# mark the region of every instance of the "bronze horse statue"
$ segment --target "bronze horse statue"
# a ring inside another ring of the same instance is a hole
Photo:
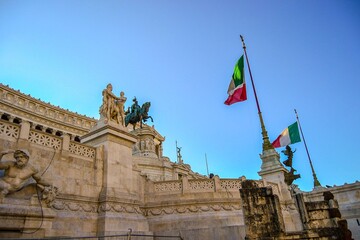
[[[133,125],[133,129],[135,130],[135,127],[138,122],[140,122],[140,128],[142,128],[142,122],[144,122],[144,123],[150,118],[153,123],[153,119],[152,117],[148,115],[149,107],[150,109],[151,104],[150,102],[146,102],[142,105],[141,109],[137,104],[137,107],[133,105],[132,110],[132,112],[131,113],[128,109],[126,116],[125,117],[125,127],[126,125],[126,128],[129,123]]]

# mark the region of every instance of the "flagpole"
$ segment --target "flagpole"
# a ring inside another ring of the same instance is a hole
[[[300,130],[305,147],[309,161],[311,168],[313,176],[314,182],[314,188],[319,187],[321,187],[321,185],[317,178],[312,162],[310,156],[305,139],[303,133],[298,115],[296,109],[294,109],[296,116],[297,120]]]
[[[269,139],[265,126],[260,108],[259,102],[258,100],[254,82],[253,79],[251,71],[247,54],[246,49],[245,43],[242,35],[240,35],[240,37],[242,42],[245,55],[249,72],[255,98],[261,125],[263,141],[263,151],[266,150],[274,149],[269,140]]]
[[[207,156],[205,152],[206,167],[207,169],[207,175],[209,178],[209,172],[208,167]]]

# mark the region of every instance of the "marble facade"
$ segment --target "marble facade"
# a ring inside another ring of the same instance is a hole
[[[165,139],[155,128],[147,125],[134,130],[103,118],[99,120],[80,115],[31,97],[1,84],[0,89],[0,152],[4,150],[25,148],[30,151],[30,161],[39,168],[45,179],[58,188],[57,196],[50,201],[38,198],[37,188],[33,184],[15,193],[10,194],[0,199],[0,237],[28,238],[33,237],[61,237],[102,236],[128,233],[130,228],[133,233],[148,235],[163,235],[180,236],[184,239],[244,239],[247,233],[242,199],[239,192],[246,177],[237,179],[209,178],[192,171],[190,166],[181,162],[174,162],[162,154],[162,144]],[[284,181],[284,174],[287,170],[281,165],[277,151],[269,150],[260,155],[263,162],[259,173],[261,180],[255,181],[258,187],[270,187],[279,200],[278,204],[284,224],[284,232],[297,232],[306,230],[295,198]],[[319,189],[303,194],[304,202],[321,201],[323,192],[331,190],[338,202],[342,217],[347,220],[354,239],[360,239],[359,225],[360,213],[360,182],[327,189]],[[10,155],[3,160],[12,160]],[[293,236],[283,239],[298,239]]]

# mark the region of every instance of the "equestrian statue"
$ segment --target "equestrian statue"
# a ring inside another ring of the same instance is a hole
[[[125,126],[126,128],[129,123],[133,125],[133,129],[135,130],[135,127],[138,122],[140,122],[140,128],[142,128],[142,122],[146,123],[145,122],[150,118],[153,123],[153,119],[152,117],[148,115],[149,107],[150,109],[151,104],[150,102],[146,102],[140,107],[136,98],[136,96],[133,100],[134,103],[132,105],[126,112],[125,121]]]

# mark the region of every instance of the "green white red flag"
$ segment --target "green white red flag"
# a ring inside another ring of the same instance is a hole
[[[227,105],[230,105],[237,102],[243,101],[247,99],[246,88],[244,73],[244,56],[241,56],[239,60],[237,62],[234,68],[234,72],[232,76],[232,79],[229,85],[228,90],[228,95],[229,95],[227,99],[224,103]]]
[[[289,126],[284,130],[283,131],[272,144],[273,147],[276,148],[281,147],[292,144],[298,142],[302,141],[301,140],[299,132],[298,123],[296,122]]]

